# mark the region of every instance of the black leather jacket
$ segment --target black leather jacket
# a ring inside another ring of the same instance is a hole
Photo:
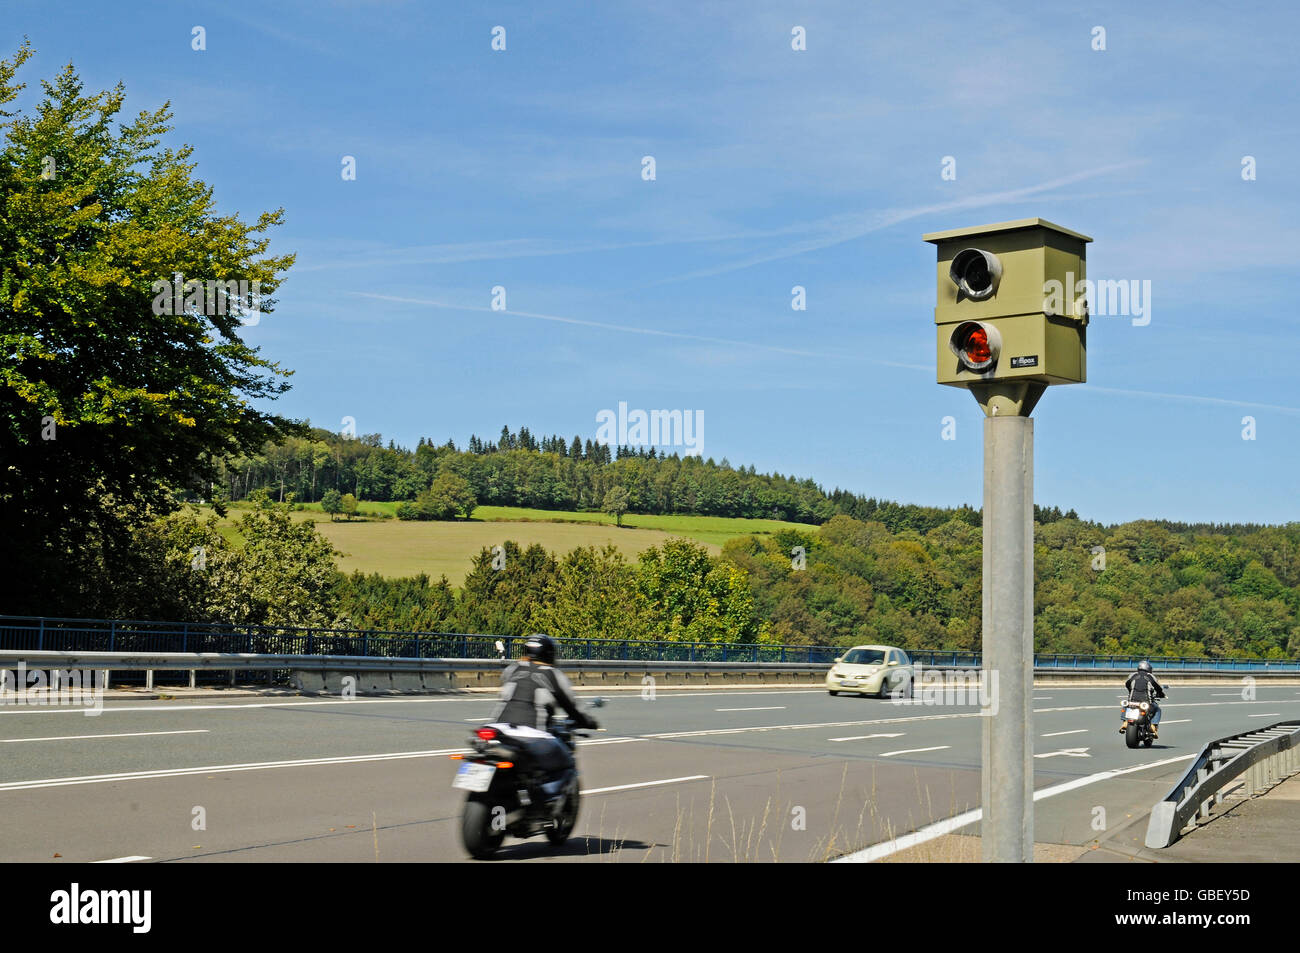
[[[504,672],[499,703],[490,721],[548,729],[557,707],[568,713],[577,727],[594,728],[596,723],[581,710],[570,683],[560,670],[544,664],[521,659],[511,664]]]
[[[1156,699],[1165,697],[1164,691],[1152,674],[1139,670],[1127,679],[1126,686],[1130,693],[1129,700],[1152,702]]]

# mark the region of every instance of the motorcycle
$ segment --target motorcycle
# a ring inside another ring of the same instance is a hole
[[[1151,747],[1156,737],[1151,721],[1155,711],[1155,702],[1140,702],[1126,699],[1122,707],[1123,725],[1120,730],[1125,736],[1126,746],[1131,749],[1141,746]]]
[[[473,752],[449,756],[462,762],[451,786],[468,792],[461,819],[461,840],[468,854],[479,860],[490,856],[499,848],[507,834],[522,839],[544,834],[553,846],[565,844],[577,822],[581,794],[578,769],[573,755],[577,739],[588,736],[575,728],[572,719],[561,717],[550,720],[549,731],[497,723],[477,728],[470,740]],[[601,708],[605,701],[599,697],[591,701],[592,707]],[[565,752],[558,750],[550,739],[558,739]]]

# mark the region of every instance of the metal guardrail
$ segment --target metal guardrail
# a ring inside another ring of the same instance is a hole
[[[1207,818],[1212,808],[1223,800],[1227,787],[1240,776],[1248,773],[1247,788],[1249,794],[1260,794],[1278,781],[1300,770],[1300,721],[1292,720],[1212,741],[1204,747],[1189,770],[1164,799],[1153,805],[1144,844],[1150,848],[1165,848],[1174,843],[1195,817]]]
[[[191,623],[0,616],[0,650],[180,652],[430,658],[496,658],[496,641],[501,640],[508,655],[516,654],[521,638],[488,634],[409,632],[321,627],[240,626],[215,623]],[[718,643],[593,639],[559,639],[564,660],[612,660],[829,664],[849,646],[805,646],[762,643]],[[1300,659],[1272,660],[1238,658],[1146,657],[1162,672],[1300,673]],[[1133,670],[1144,656],[1120,655],[1036,654],[1035,669],[1064,669]],[[980,667],[982,656],[978,651],[907,649],[913,661],[928,667]]]
[[[350,669],[379,672],[427,672],[492,671],[501,669],[510,659],[425,658],[317,655],[264,655],[233,653],[144,653],[24,651],[0,650],[0,668],[12,667],[19,661],[25,662],[28,669],[75,669],[121,671],[185,671],[189,670],[244,671],[286,670],[323,671]],[[662,671],[748,671],[821,672],[826,666],[816,663],[754,663],[746,661],[718,662],[653,661],[649,664]],[[619,671],[646,666],[642,660],[577,660],[565,661],[564,668],[580,671]]]
[[[278,672],[329,672],[429,674],[467,672],[499,672],[510,659],[422,658],[385,656],[287,655],[232,653],[155,653],[0,650],[0,670],[15,669],[21,662],[27,670],[131,672],[146,673],[145,686],[152,690],[155,672],[188,672],[190,688],[196,687],[198,672],[229,672],[231,685],[237,672],[265,672],[272,677]],[[725,661],[590,660],[578,659],[566,661],[563,666],[572,672],[618,672],[649,667],[664,673],[749,673],[820,674],[828,667],[822,663]],[[23,685],[19,677],[15,685]]]

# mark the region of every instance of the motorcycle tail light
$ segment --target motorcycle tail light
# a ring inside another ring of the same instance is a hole
[[[480,728],[475,731],[475,735],[481,740],[487,741],[494,740],[498,735],[496,729],[490,728]]]
[[[500,769],[509,769],[514,767],[514,763],[507,761],[497,762],[497,767]]]
[[[448,757],[453,760],[462,760],[465,756],[462,754],[453,754]]]

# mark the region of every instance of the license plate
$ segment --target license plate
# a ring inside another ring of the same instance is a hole
[[[1140,720],[1141,716],[1141,713],[1139,709],[1129,709],[1126,714],[1128,720]]]
[[[472,762],[463,762],[460,767],[453,781],[453,787],[479,793],[487,791],[496,770],[495,766]]]
[[[857,686],[857,681],[853,679],[847,679],[840,682],[841,686]]]

